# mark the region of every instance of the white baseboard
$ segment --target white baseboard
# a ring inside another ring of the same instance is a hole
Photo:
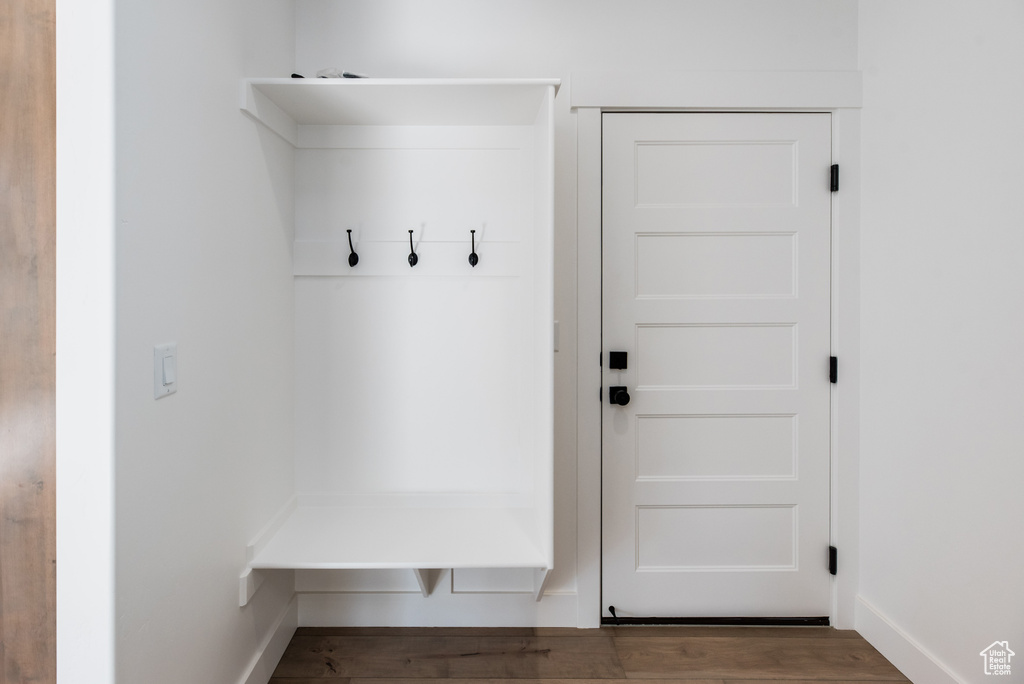
[[[577,595],[573,593],[546,593],[541,601],[536,601],[532,593],[455,594],[435,591],[426,599],[419,593],[299,593],[299,626],[336,627],[359,626],[424,627],[577,627]]]
[[[293,595],[291,600],[282,612],[270,630],[254,656],[252,663],[243,677],[239,680],[239,684],[267,684],[297,628],[298,624],[298,603],[297,596]]]
[[[855,630],[915,684],[968,684],[956,675],[933,654],[916,641],[863,598],[858,595],[855,613]]]

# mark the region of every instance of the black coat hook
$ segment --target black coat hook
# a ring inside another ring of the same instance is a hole
[[[350,249],[350,254],[348,258],[348,263],[350,267],[355,267],[359,260],[358,254],[355,251],[353,247],[352,238],[351,234],[353,230],[349,229],[347,231],[348,237],[348,241]]]
[[[468,258],[468,260],[471,266],[474,267],[478,264],[479,258],[475,251],[475,230],[471,230],[471,239],[472,249],[471,253]]]
[[[413,243],[413,233],[414,231],[410,229],[409,231],[410,253],[408,257],[408,260],[410,267],[416,266],[418,262],[418,257],[415,251]]]

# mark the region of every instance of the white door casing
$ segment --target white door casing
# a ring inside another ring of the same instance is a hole
[[[616,605],[618,616],[755,617],[827,616],[831,611],[827,559],[829,533],[830,201],[831,125],[830,114],[621,114],[603,115],[603,403],[602,606]],[[632,400],[625,406],[609,404],[608,387],[625,386]],[[608,351],[627,351],[626,370],[608,368]]]

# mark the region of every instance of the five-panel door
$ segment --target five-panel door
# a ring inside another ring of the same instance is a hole
[[[830,202],[831,124],[829,113],[610,113],[603,115],[603,435],[602,612],[615,605],[619,617],[800,617],[829,615],[830,589],[828,569],[830,465]],[[626,352],[625,369],[610,368],[611,351]]]

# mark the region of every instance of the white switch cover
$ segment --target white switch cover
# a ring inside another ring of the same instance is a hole
[[[154,346],[154,398],[158,399],[176,392],[177,368],[177,348],[176,343]]]

